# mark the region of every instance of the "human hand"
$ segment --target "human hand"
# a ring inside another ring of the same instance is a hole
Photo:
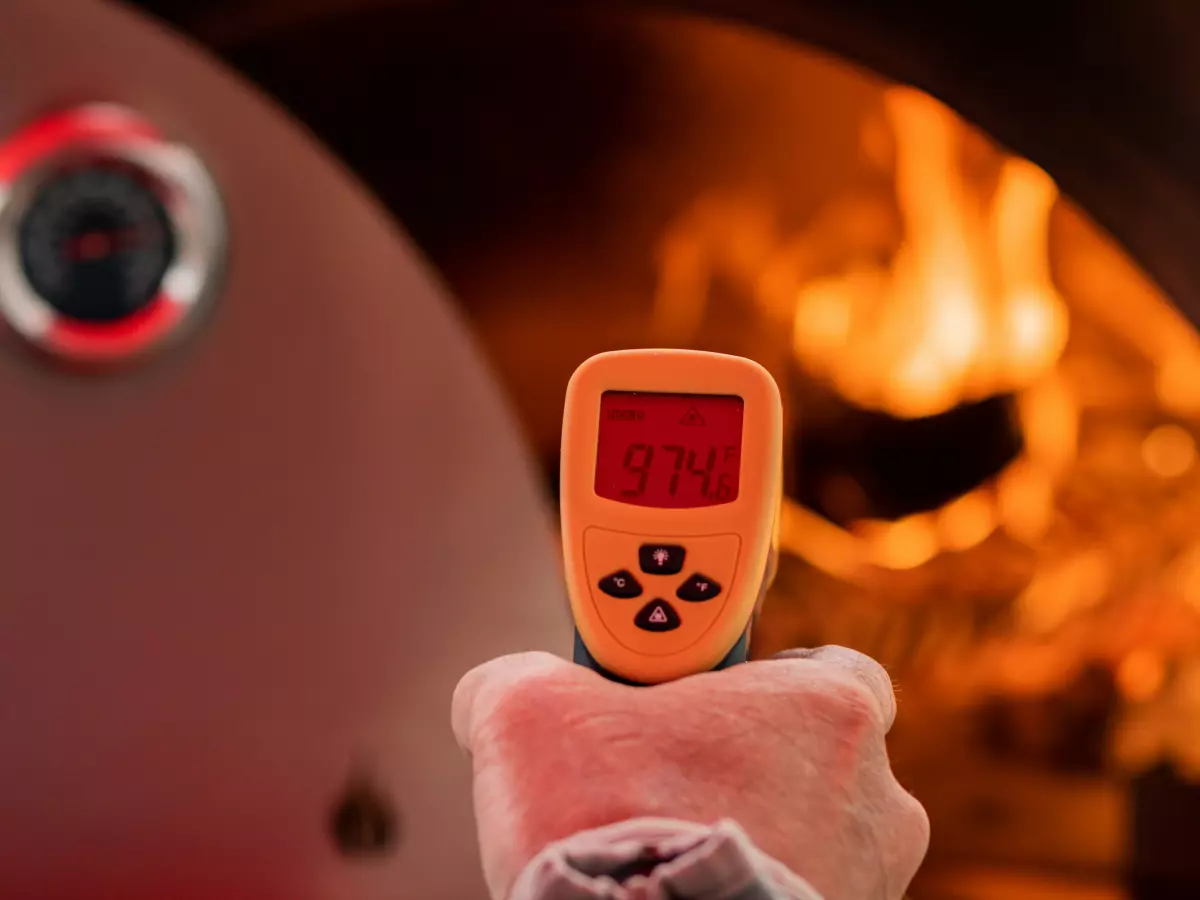
[[[485,875],[493,898],[504,898],[522,869],[547,844],[587,829],[639,817],[671,818],[706,824],[728,817],[738,822],[759,848],[808,881],[828,900],[899,900],[928,849],[929,825],[924,809],[894,780],[883,739],[895,716],[895,700],[888,674],[873,660],[846,648],[826,647],[753,662],[652,687],[630,688],[606,680],[588,669],[544,653],[525,653],[493,660],[467,673],[455,692],[452,719],[459,743],[473,755],[475,807]]]

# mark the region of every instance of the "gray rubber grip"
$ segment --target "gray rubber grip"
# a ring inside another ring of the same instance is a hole
[[[608,671],[594,659],[576,628],[575,632],[573,661],[578,664],[586,666],[606,678],[617,683],[632,686],[648,686],[637,682],[634,682]],[[737,664],[744,663],[748,657],[751,630],[748,626],[742,636],[722,661],[715,667],[713,671],[723,670]]]

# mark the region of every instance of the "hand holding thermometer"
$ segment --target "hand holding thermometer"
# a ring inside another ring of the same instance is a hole
[[[561,517],[565,564],[576,635],[575,660],[617,681],[647,686],[745,661],[749,634],[774,554],[782,486],[782,411],[778,387],[766,369],[747,359],[714,353],[680,350],[629,350],[601,354],[586,361],[574,374],[567,389],[561,450]]]

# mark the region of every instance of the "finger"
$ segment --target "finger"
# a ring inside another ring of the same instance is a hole
[[[460,747],[472,753],[471,739],[475,732],[475,725],[504,696],[516,685],[529,678],[546,676],[568,678],[577,678],[581,674],[588,674],[588,670],[549,653],[534,651],[504,656],[485,662],[466,673],[456,687],[452,700],[451,719],[453,731]]]
[[[853,649],[834,645],[809,649],[792,649],[775,655],[772,659],[802,659],[815,661],[847,671],[866,686],[878,704],[885,733],[891,729],[896,716],[896,699],[893,684],[890,676],[882,665],[870,657]]]
[[[930,840],[930,826],[928,814],[921,803],[898,782],[889,770],[886,789],[888,796],[885,807],[886,811],[876,822],[878,844],[883,857],[888,880],[887,897],[902,897],[915,876],[928,851]]]

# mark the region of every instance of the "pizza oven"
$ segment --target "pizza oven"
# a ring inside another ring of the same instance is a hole
[[[1181,2],[1012,5],[872,0],[722,0],[613,4],[145,0],[139,5],[167,19],[259,83],[333,149],[395,215],[453,291],[543,462],[546,486],[553,491],[563,388],[572,369],[589,354],[624,346],[689,346],[747,355],[766,365],[783,388],[789,425],[782,563],[754,652],[821,643],[851,644],[887,662],[901,688],[902,716],[891,745],[898,772],[931,810],[935,845],[915,895],[930,898],[1156,898],[1195,896],[1200,880],[1193,853],[1200,792],[1200,318],[1200,117],[1200,8]]]

